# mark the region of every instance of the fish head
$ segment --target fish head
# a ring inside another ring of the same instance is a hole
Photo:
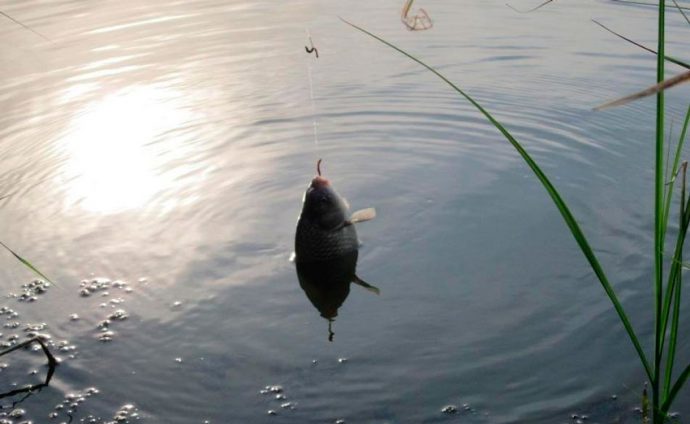
[[[311,182],[304,195],[302,213],[301,217],[310,221],[316,224],[323,229],[333,229],[343,225],[347,218],[348,208],[346,203],[342,197],[338,195],[331,185],[328,179],[321,176],[316,176]]]

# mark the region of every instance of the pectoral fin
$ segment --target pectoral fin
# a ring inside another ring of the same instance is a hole
[[[354,212],[348,221],[350,224],[354,224],[360,222],[368,221],[374,219],[376,216],[376,212],[375,208],[369,208],[360,210]]]
[[[375,294],[380,295],[380,289],[366,282],[355,275],[353,280],[352,282],[362,287]]]

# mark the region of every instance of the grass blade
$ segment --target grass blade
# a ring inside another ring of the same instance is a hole
[[[641,44],[614,31],[596,20],[592,19],[592,23],[593,22],[598,25],[605,30],[618,37],[643,49],[651,53],[656,55],[657,53],[656,51]],[[690,70],[690,64],[674,58],[670,56],[665,56],[665,59],[675,64]]]
[[[686,113],[686,114],[683,126],[674,156],[674,161],[671,173],[671,179],[667,183],[669,186],[665,197],[664,216],[662,224],[662,229],[663,229],[661,242],[662,246],[665,246],[665,237],[667,229],[667,225],[671,202],[673,195],[673,187],[676,177],[677,179],[678,166],[680,162],[680,157],[685,141],[689,122],[690,124],[690,104]],[[681,209],[681,217],[683,213]],[[682,201],[681,205],[685,203]]]
[[[690,82],[690,71],[689,71],[670,78],[639,92],[604,104],[596,107],[594,110],[601,110],[618,106],[655,94],[663,93],[663,91],[670,88],[683,83]]]
[[[507,140],[518,152],[540,181],[558,209],[576,241],[589,263],[611,301],[622,322],[635,349],[638,354],[648,376],[651,380],[653,375],[648,361],[635,332],[604,271],[587,240],[566,204],[550,181],[537,164],[517,140],[512,136],[508,130],[477,102],[456,85],[432,67],[389,42],[360,27],[341,18],[343,22],[395,50],[419,64],[434,74],[456,91],[482,113],[504,136]]]
[[[54,284],[56,284],[52,281],[44,274],[33,265],[27,260],[22,257],[10,248],[7,245],[0,241],[0,245],[10,252],[12,255],[28,268],[41,277],[47,281]]]
[[[690,364],[688,364],[681,374],[671,390],[668,396],[663,403],[661,407],[661,412],[665,414],[667,413],[676,397],[690,376]]]
[[[664,214],[664,204],[663,199],[664,195],[663,166],[664,140],[664,90],[656,90],[655,170],[654,229],[654,260],[655,314],[655,336],[654,369],[652,383],[653,423],[658,424],[663,424],[664,415],[659,410],[660,391],[660,370],[665,334],[660,332],[661,326],[663,287],[663,249],[662,240],[665,229],[662,227]],[[657,65],[657,85],[662,84],[665,78],[665,0],[659,0],[658,16]],[[687,227],[678,236],[678,240],[684,239]],[[682,244],[676,251],[675,258],[682,249]],[[670,282],[675,281],[671,277]],[[679,269],[677,265],[673,268]]]
[[[676,278],[673,297],[673,315],[671,321],[671,328],[669,338],[669,345],[666,363],[666,368],[664,386],[664,397],[668,397],[672,376],[675,358],[678,332],[681,302],[682,282],[682,272],[678,272]]]
[[[669,283],[668,292],[672,294],[674,304],[673,311],[668,352],[666,362],[666,369],[664,381],[664,397],[667,397],[670,389],[676,350],[677,335],[680,312],[680,303],[682,287],[682,272],[679,268],[674,275],[672,282],[669,276]],[[686,226],[685,218],[687,214],[686,205],[686,191],[687,171],[688,163],[684,162],[682,166],[681,194],[680,211],[680,223],[679,227],[682,231]],[[674,262],[672,266],[679,267],[676,263],[678,262],[682,263],[682,259],[683,243],[681,243],[680,248],[673,259]]]
[[[667,290],[665,294],[661,296],[664,300],[661,303],[661,310],[658,325],[659,326],[657,335],[660,339],[660,345],[657,346],[658,355],[661,356],[664,348],[665,338],[673,295],[676,288],[676,283],[681,280],[679,274],[682,273],[683,263],[679,258],[681,257],[688,229],[690,226],[690,198],[684,204],[684,210],[681,216],[681,225],[678,232],[676,244],[672,260],[671,268],[669,274]]]

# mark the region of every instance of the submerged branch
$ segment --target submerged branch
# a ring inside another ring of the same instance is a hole
[[[43,383],[36,385],[30,385],[19,389],[15,389],[4,393],[0,393],[0,398],[3,398],[13,396],[17,394],[31,392],[35,390],[38,390],[49,385],[57,365],[57,361],[43,341],[38,337],[34,337],[34,338],[14,346],[0,353],[0,357],[17,350],[28,346],[35,342],[39,344],[41,347],[48,360],[48,371],[46,375],[46,378]]]
[[[530,9],[526,10],[520,10],[514,7],[510,4],[506,2],[506,6],[519,13],[529,13],[535,11],[548,4],[554,1],[555,0],[547,0],[542,3]]]

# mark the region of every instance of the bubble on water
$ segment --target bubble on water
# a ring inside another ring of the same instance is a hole
[[[121,407],[116,413],[113,418],[115,423],[129,423],[131,419],[138,419],[139,417],[136,407],[132,404],[126,404]]]
[[[23,409],[21,408],[17,408],[13,410],[7,415],[11,418],[15,418],[14,419],[23,417],[26,413],[27,412]]]
[[[124,288],[128,285],[127,283],[121,280],[116,280],[112,282],[112,287],[117,288],[119,289]]]
[[[273,410],[269,410],[268,409],[267,414],[273,416],[277,415],[277,412]]]
[[[281,408],[285,409],[294,410],[295,408],[295,404],[291,402],[286,402],[284,403],[280,404]]]
[[[113,331],[104,331],[98,335],[98,340],[102,342],[108,342],[112,341],[115,334]]]
[[[182,302],[180,301],[176,301],[170,306],[173,308],[180,308],[182,306]]]
[[[20,302],[33,302],[37,300],[39,295],[41,295],[45,293],[52,284],[42,280],[33,280],[32,282],[22,285],[22,293],[16,298]]]
[[[84,405],[89,397],[99,393],[98,389],[94,387],[90,387],[78,392],[72,392],[65,394],[62,402],[54,407],[54,411],[50,413],[49,418],[54,419],[60,417],[61,414],[64,414],[65,418],[64,422],[72,422],[76,413],[78,413],[79,409],[84,407]],[[115,421],[106,421],[93,415],[89,415],[80,419],[79,422],[83,423],[106,424],[111,423]]]
[[[457,406],[453,405],[445,405],[441,410],[442,413],[447,414],[455,414],[459,411],[458,410]]]
[[[283,391],[283,387],[279,385],[274,385],[270,386],[266,386],[265,389],[269,391],[267,392],[274,393],[282,393]]]
[[[128,318],[128,315],[126,311],[122,309],[119,309],[110,314],[108,318],[112,320],[116,320],[120,321],[124,320]]]
[[[275,397],[276,400],[284,400],[286,399],[285,395],[284,395],[280,393],[278,394],[276,394]]]
[[[343,419],[337,419],[335,422],[335,424],[344,424],[347,422]]]
[[[70,321],[78,321],[80,318],[78,314],[74,313],[69,316]]]
[[[338,358],[338,363],[341,363],[342,364],[347,362],[348,360],[348,358],[342,357],[343,358]]]
[[[20,325],[20,323],[16,321],[12,321],[14,322],[9,322],[4,324],[4,328],[13,329],[15,329],[19,327]]]
[[[175,362],[180,363],[184,362],[182,361],[184,360],[180,357],[176,357],[178,358],[175,358]]]
[[[76,350],[76,346],[75,345],[71,345],[68,340],[63,340],[59,342],[56,345],[59,351],[62,352],[66,353],[67,352],[71,352]]]
[[[31,324],[30,323],[25,325],[24,331],[26,332],[31,331],[42,331],[48,327],[47,323],[43,323]]]

